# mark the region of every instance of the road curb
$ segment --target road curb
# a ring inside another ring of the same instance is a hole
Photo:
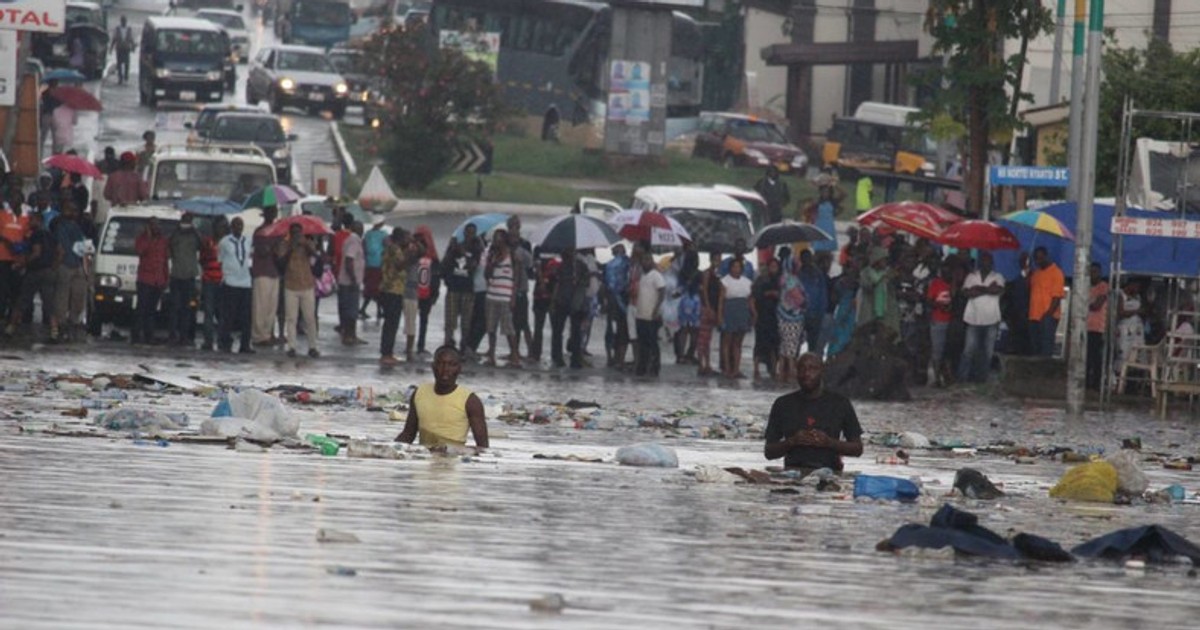
[[[330,121],[330,131],[340,158],[344,166],[350,175],[357,176],[357,166],[353,158],[350,154],[346,146],[336,121]]]

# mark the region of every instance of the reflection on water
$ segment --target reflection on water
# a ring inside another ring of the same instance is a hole
[[[533,460],[533,452],[610,456],[616,446],[655,436],[651,431],[609,432],[540,427],[507,427],[493,457],[404,461],[354,460],[281,451],[253,454],[199,445],[136,446],[125,440],[42,437],[16,433],[14,419],[0,419],[0,590],[6,627],[232,627],[245,625],[464,628],[724,628],[809,626],[913,628],[1011,627],[1032,621],[1039,627],[1195,627],[1195,583],[1181,567],[1132,571],[1114,565],[1032,566],[958,560],[939,552],[895,556],[874,552],[874,545],[906,521],[926,522],[938,505],[857,504],[842,495],[778,494],[763,486],[696,484],[680,470],[638,470],[610,465]],[[999,502],[961,502],[997,533],[1035,532],[1071,545],[1120,527],[1156,521],[1200,542],[1197,506],[1065,506],[1045,496],[1064,466],[1048,461],[1023,466],[991,455],[968,459],[918,452],[908,467],[876,465],[873,458],[890,450],[871,445],[848,469],[921,477],[931,495],[947,492],[955,469],[970,464],[1003,483],[1012,496]],[[1092,416],[1078,426],[1065,422],[1058,411],[975,397],[923,399],[907,405],[859,404],[868,431],[918,430],[932,437],[976,443],[1007,439],[1029,446],[1091,444],[1116,449],[1122,437],[1140,436],[1147,449],[1181,452],[1196,448],[1196,425],[1127,413]],[[608,394],[613,384],[586,378],[571,383],[570,396],[651,411],[698,403],[764,414],[775,393],[738,389],[626,386],[618,401]],[[663,437],[678,452],[683,470],[700,463],[762,467],[760,443]],[[389,439],[399,429],[383,415],[359,409],[305,409],[301,432],[330,431]],[[479,374],[470,383],[484,398],[551,401],[564,389],[541,380]],[[284,368],[278,373],[239,379],[345,385],[347,372],[333,367],[301,375]],[[1147,468],[1153,488],[1175,482],[1199,490],[1194,473]],[[560,616],[530,612],[529,600],[560,592],[569,604]],[[201,415],[212,403],[188,396],[149,401]],[[353,532],[359,544],[317,543],[319,527]],[[38,413],[52,415],[53,403],[5,393],[5,409],[44,405]],[[371,372],[352,375],[362,386],[402,387]],[[329,572],[337,566],[356,570],[354,577]]]

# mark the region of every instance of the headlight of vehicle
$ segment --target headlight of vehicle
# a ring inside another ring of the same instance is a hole
[[[295,84],[293,80],[287,77],[280,79],[279,84],[280,88],[286,91],[290,91],[295,88]]]
[[[281,148],[275,150],[272,155],[274,159],[278,159],[281,160],[289,158],[289,150],[286,148]]]
[[[106,274],[102,274],[97,276],[97,282],[98,286],[108,288],[115,288],[119,289],[121,285],[121,281],[118,276]]]
[[[344,83],[339,83],[335,85],[334,89],[337,94],[342,95],[346,94],[348,91],[348,86]]]
[[[158,78],[166,78],[170,77],[171,73],[170,69],[164,68],[160,68],[155,70],[155,76]]]
[[[222,71],[218,70],[214,70],[206,73],[206,79],[209,81],[217,81],[221,80],[223,75]]]
[[[358,98],[363,102],[367,102],[370,100],[371,92],[368,90],[363,90]]]

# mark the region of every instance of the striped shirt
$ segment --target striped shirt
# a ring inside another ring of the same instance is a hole
[[[493,301],[510,301],[514,291],[514,275],[511,255],[506,255],[491,265],[491,276],[487,286],[487,299]]]

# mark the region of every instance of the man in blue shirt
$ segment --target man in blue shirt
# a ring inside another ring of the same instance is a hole
[[[807,299],[804,321],[805,337],[809,345],[809,351],[821,355],[817,350],[817,346],[828,303],[828,278],[823,270],[815,263],[813,254],[811,250],[805,250],[800,253],[800,277]]]
[[[377,308],[376,319],[380,318],[381,310],[379,306],[378,297],[382,273],[382,263],[384,251],[390,231],[385,226],[381,219],[363,237],[364,261],[365,265],[363,277],[363,298],[359,314],[360,319],[368,319],[366,309],[372,300],[376,301]]]
[[[625,365],[625,357],[629,342],[628,319],[627,315],[630,284],[630,260],[622,243],[612,247],[613,258],[604,266],[604,279],[607,317],[605,341],[610,350],[607,366],[620,369]]]

